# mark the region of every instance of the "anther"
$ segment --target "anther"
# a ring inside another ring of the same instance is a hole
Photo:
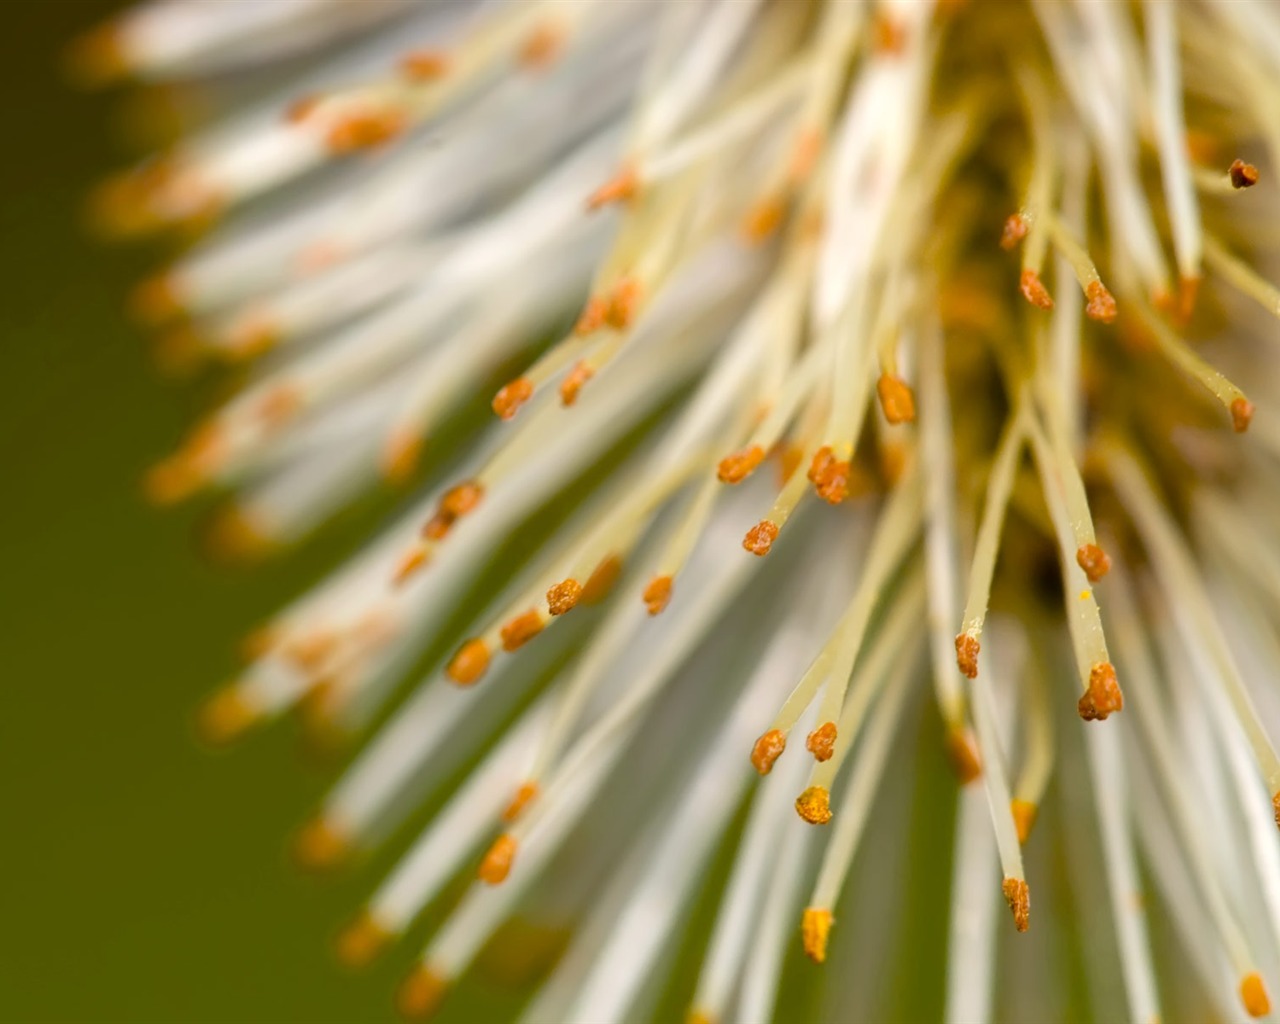
[[[1078,703],[1079,716],[1086,721],[1104,720],[1112,713],[1121,711],[1123,707],[1123,697],[1117,679],[1114,667],[1107,661],[1092,666],[1087,690]]]
[[[780,730],[774,729],[761,735],[756,741],[751,756],[751,763],[760,775],[767,775],[772,769],[774,764],[784,751],[786,746],[786,734]],[[1277,794],[1277,821],[1280,826],[1280,794]]]
[[[589,365],[582,361],[578,361],[565,377],[559,388],[562,404],[567,407],[574,405],[582,388],[594,375],[594,372]]]
[[[513,418],[520,407],[532,397],[534,390],[533,384],[527,377],[518,377],[502,387],[493,398],[491,405],[494,412],[505,421]]]
[[[743,540],[744,549],[755,555],[762,557],[768,554],[779,533],[779,526],[768,520],[762,520],[748,531]]]
[[[296,834],[292,848],[294,860],[299,866],[312,871],[325,871],[333,869],[346,861],[352,850],[350,837],[335,823],[321,816],[306,823]]]
[[[1012,251],[1026,236],[1030,227],[1027,220],[1021,213],[1015,213],[1007,218],[1003,227],[1000,244],[1005,251]]]
[[[392,484],[403,484],[411,477],[420,460],[425,444],[421,437],[410,433],[399,433],[390,438],[385,450],[382,463],[383,471],[386,478]]]
[[[962,632],[955,637],[955,648],[959,670],[970,679],[976,678],[978,674],[978,657],[981,646],[979,640],[974,636],[968,633]]]
[[[1017,931],[1026,932],[1029,927],[1029,886],[1025,880],[1012,878],[1004,878],[1002,885],[1002,890],[1007,903],[1013,915]]]
[[[1117,306],[1114,298],[1100,280],[1092,280],[1086,287],[1085,291],[1087,302],[1085,312],[1090,318],[1103,323],[1113,323],[1117,315]]]
[[[833,449],[827,445],[815,452],[807,477],[814,484],[817,494],[831,504],[839,504],[848,497],[851,466],[849,461],[836,458]]]
[[[814,962],[820,964],[825,962],[828,939],[833,923],[831,910],[809,907],[803,911],[801,930],[804,953]]]
[[[1259,181],[1259,173],[1257,167],[1236,158],[1227,170],[1232,186],[1237,189],[1242,189],[1251,187]]]
[[[412,1021],[427,1019],[435,1013],[447,990],[448,984],[446,979],[427,965],[418,964],[400,986],[396,1000],[397,1011],[405,1018]]]
[[[1230,407],[1233,429],[1238,433],[1243,433],[1247,431],[1255,411],[1253,404],[1243,397],[1238,397],[1232,401]]]
[[[830,807],[830,795],[827,789],[821,786],[810,786],[802,792],[795,802],[796,811],[806,822],[816,825],[824,825],[830,822],[833,816]]]
[[[954,726],[948,729],[945,741],[946,752],[959,781],[963,786],[980,778],[982,771],[981,758],[973,734],[968,729],[958,726]]]
[[[642,599],[646,605],[649,616],[656,616],[665,609],[671,598],[673,586],[672,576],[667,575],[654,577],[647,585],[642,595]]]
[[[625,330],[631,325],[638,309],[641,292],[640,284],[635,278],[625,277],[618,283],[611,294],[605,314],[605,323],[619,331]]]
[[[485,855],[478,869],[477,877],[489,885],[498,885],[506,879],[511,869],[517,850],[517,840],[509,834],[505,833],[498,837]]]
[[[371,109],[365,111],[355,112],[340,118],[329,129],[326,136],[326,144],[335,155],[345,155],[378,147],[397,138],[408,126],[403,112],[392,109]]]
[[[720,461],[717,468],[718,479],[724,483],[735,484],[740,482],[753,472],[764,460],[766,453],[760,445],[752,445],[740,451],[727,456]]]
[[[416,545],[402,557],[393,575],[393,583],[398,586],[404,583],[426,565],[429,560],[429,553],[427,548],[421,545]]]
[[[1033,305],[1043,310],[1050,310],[1054,307],[1053,299],[1035,271],[1029,269],[1022,271],[1020,282],[1020,288],[1025,298]]]
[[[486,642],[478,637],[465,642],[450,661],[446,669],[447,676],[456,683],[463,686],[471,685],[483,676],[489,665],[490,653]]]
[[[251,728],[258,719],[258,714],[244,699],[236,687],[229,686],[214,693],[201,708],[197,720],[197,730],[201,741],[214,746],[224,746],[236,740]]]
[[[1091,583],[1097,583],[1107,574],[1111,567],[1111,559],[1097,544],[1085,544],[1078,548],[1076,555],[1077,563]]]
[[[887,421],[892,424],[898,424],[915,421],[914,395],[910,387],[900,378],[882,373],[877,382],[877,393],[882,410]]]
[[[1028,839],[1035,822],[1038,811],[1037,805],[1029,801],[1014,798],[1011,802],[1011,813],[1014,821],[1019,843],[1024,845]]]
[[[629,201],[635,197],[639,188],[639,178],[634,168],[623,168],[611,179],[597,189],[587,200],[587,210],[595,210],[610,204]]]
[[[424,83],[438,80],[447,74],[450,64],[447,56],[439,51],[427,49],[412,52],[400,60],[399,69],[405,78],[414,83]]]
[[[1250,1016],[1256,1018],[1266,1016],[1270,1011],[1270,1000],[1264,983],[1259,973],[1255,971],[1245,976],[1240,984],[1240,994],[1242,1002]]]
[[[622,571],[622,561],[615,555],[610,555],[603,559],[595,568],[583,588],[581,603],[588,605],[596,604],[603,600],[613,588]]]
[[[836,723],[828,721],[823,723],[809,734],[806,741],[806,747],[818,762],[825,762],[833,756],[835,743],[837,738],[837,728]]]
[[[526,806],[539,795],[540,788],[536,782],[529,781],[522,784],[518,789],[510,802],[502,813],[502,820],[509,823],[515,821],[520,815]]]
[[[571,578],[554,585],[548,590],[546,595],[549,613],[553,616],[558,616],[566,613],[576,606],[580,600],[583,592],[583,586]]]
[[[346,967],[356,969],[365,967],[378,957],[394,937],[393,933],[379,923],[369,911],[365,910],[353,921],[339,933],[334,946],[337,959]]]
[[[523,646],[541,632],[545,625],[544,621],[537,611],[531,610],[511,620],[501,628],[501,639],[504,650],[511,652],[516,650]]]

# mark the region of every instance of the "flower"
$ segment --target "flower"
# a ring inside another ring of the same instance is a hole
[[[1243,147],[1280,155],[1280,13],[1259,1],[1022,4],[588,0],[432,4],[322,0],[227,4],[172,0],[129,12],[76,50],[87,79],[202,80],[218,116],[102,190],[96,213],[117,234],[215,229],[137,293],[138,312],[162,329],[168,360],[251,363],[241,385],[148,480],[165,503],[210,488],[236,493],[215,533],[224,550],[258,552],[298,540],[380,477],[411,489],[427,443],[439,452],[425,488],[382,535],[266,626],[240,679],[213,697],[202,721],[215,742],[297,707],[326,728],[373,734],[298,840],[302,861],[324,867],[388,840],[423,806],[442,804],[339,942],[342,958],[359,965],[399,938],[468,871],[477,877],[430,939],[400,995],[407,1015],[427,1014],[525,900],[540,900],[571,932],[527,1009],[527,1020],[619,1020],[649,1011],[693,917],[715,899],[688,982],[691,1021],[791,1019],[797,984],[824,999],[818,1019],[864,1020],[922,878],[950,870],[950,888],[914,932],[944,939],[947,1019],[1063,1017],[1055,997],[1080,953],[1101,1018],[1267,1014],[1280,963],[1280,778],[1274,743],[1280,431],[1268,418],[1280,389],[1267,349],[1280,294],[1264,277],[1275,209]],[[954,764],[958,807],[953,848],[914,848],[909,785],[933,786],[940,749]],[[420,660],[445,652],[384,723],[371,730]],[[492,387],[495,419],[477,428],[466,401]],[[1021,949],[996,940],[994,912],[1006,901]],[[823,969],[783,972],[795,939]],[[1153,941],[1148,906],[1175,936],[1177,955]]]

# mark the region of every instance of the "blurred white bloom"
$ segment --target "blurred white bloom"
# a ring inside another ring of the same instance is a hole
[[[168,359],[251,362],[242,384],[149,479],[159,501],[211,488],[235,492],[217,534],[233,550],[266,549],[298,540],[379,479],[414,486],[426,444],[431,481],[382,537],[275,616],[238,681],[215,696],[204,721],[216,741],[299,706],[316,722],[353,733],[381,723],[298,841],[301,858],[321,867],[391,839],[420,806],[445,801],[339,943],[345,959],[361,964],[402,935],[467,872],[479,875],[431,937],[401,994],[406,1014],[428,1013],[514,912],[531,907],[572,932],[524,1014],[528,1021],[615,1021],[651,1015],[670,974],[687,975],[691,1021],[878,1020],[896,959],[919,970],[901,919],[927,911],[946,947],[946,978],[912,977],[943,991],[948,1021],[1061,1019],[1078,963],[1098,1020],[1265,1016],[1280,975],[1280,765],[1269,732],[1280,720],[1280,419],[1274,343],[1280,293],[1258,273],[1278,241],[1276,207],[1242,152],[1280,164],[1280,8],[1263,0],[957,2],[817,0],[155,0],[83,41],[76,54],[83,76],[198,85],[215,116],[103,190],[97,214],[117,234],[215,227],[138,293],[139,312],[163,328]],[[960,779],[954,849],[916,847],[911,797],[947,751]],[[919,870],[951,876],[950,903],[921,904]],[[672,962],[683,935],[706,933],[696,974]],[[1030,880],[1039,894],[1030,935],[996,935],[1002,898],[1019,933],[1030,923]],[[440,660],[382,721],[403,680],[443,651]],[[467,410],[493,389],[496,420],[479,429]],[[827,968],[782,971],[795,944]]]

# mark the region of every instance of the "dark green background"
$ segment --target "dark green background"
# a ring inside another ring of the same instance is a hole
[[[18,0],[3,6],[0,108],[0,485],[1,791],[0,1017],[7,1021],[343,1021],[393,1019],[389,1000],[405,956],[369,978],[345,977],[328,958],[329,933],[352,912],[369,878],[322,883],[297,876],[284,861],[285,838],[316,800],[332,772],[316,769],[278,729],[225,756],[208,754],[193,742],[188,722],[201,697],[234,670],[233,642],[306,578],[305,558],[248,574],[209,568],[193,551],[194,513],[160,513],[144,505],[138,484],[145,466],[176,440],[199,400],[192,388],[166,385],[152,368],[144,341],[121,312],[128,286],[156,262],[156,254],[99,245],[86,236],[82,212],[89,185],[129,157],[117,123],[121,97],[80,94],[66,85],[58,63],[66,41],[119,5],[97,0]]]

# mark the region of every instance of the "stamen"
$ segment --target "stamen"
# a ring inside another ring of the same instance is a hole
[[[733,484],[739,483],[754,471],[763,461],[766,454],[764,449],[757,445],[753,445],[741,451],[728,456],[721,460],[718,466],[717,475],[722,482]]]
[[[814,484],[817,494],[830,504],[839,504],[848,497],[851,468],[850,461],[846,459],[838,459],[830,446],[824,446],[815,453],[808,473],[808,480]]]
[[[492,400],[492,409],[501,419],[508,420],[513,418],[520,407],[532,397],[534,389],[533,384],[527,377],[519,377],[502,387]]]
[[[1038,273],[1032,270],[1023,270],[1020,279],[1020,289],[1024,297],[1034,306],[1047,311],[1053,309],[1054,305],[1053,299],[1041,280]]]
[[[1245,976],[1240,984],[1240,992],[1241,1000],[1250,1016],[1257,1018],[1263,1017],[1270,1013],[1271,1005],[1265,985],[1259,973],[1255,971]]]
[[[1251,187],[1259,181],[1259,173],[1257,167],[1238,158],[1232,162],[1228,169],[1228,174],[1232,187],[1236,189],[1243,189]]]
[[[762,557],[768,554],[779,533],[779,526],[768,520],[762,520],[748,531],[743,540],[744,549],[757,556]]]
[[[489,885],[497,885],[503,882],[508,876],[514,862],[518,847],[517,841],[510,833],[504,833],[498,837],[485,855],[477,871],[477,878]]]
[[[821,908],[809,907],[804,910],[802,918],[802,941],[805,954],[814,962],[820,964],[825,962],[828,939],[833,923],[832,911]]]
[[[434,1014],[447,991],[449,986],[448,980],[426,964],[418,964],[400,986],[397,994],[396,1005],[399,1012],[406,1020],[417,1021],[428,1019]]]
[[[599,604],[609,593],[622,573],[622,559],[616,555],[609,555],[600,561],[584,585],[580,603],[587,605]]]
[[[553,616],[558,616],[566,613],[577,605],[583,594],[583,586],[574,579],[570,578],[552,586],[547,592],[548,611]]]
[[[348,860],[352,852],[351,838],[339,824],[324,817],[317,817],[304,825],[298,832],[293,843],[293,856],[298,865],[310,871],[329,871]]]
[[[502,821],[509,823],[515,821],[520,815],[526,806],[540,794],[540,786],[535,782],[530,781],[522,784],[518,789],[515,795],[502,813]]]
[[[806,742],[806,747],[813,755],[816,761],[821,762],[827,761],[832,757],[837,737],[837,726],[835,722],[826,721],[808,735]]]
[[[201,709],[198,718],[197,727],[201,740],[213,746],[224,746],[237,740],[260,720],[259,712],[246,700],[239,687],[233,685],[224,688],[212,695]]]
[[[503,649],[508,652],[513,652],[526,644],[541,632],[546,625],[546,621],[537,609],[526,612],[509,621],[501,627],[500,633]]]
[[[1002,884],[1002,890],[1006,901],[1013,915],[1017,931],[1026,932],[1029,927],[1029,886],[1025,880],[1014,878],[1005,878]]]
[[[465,642],[446,667],[446,674],[456,683],[463,686],[468,686],[479,680],[487,670],[490,660],[490,652],[484,639],[474,638]]]
[[[672,596],[673,580],[669,575],[654,577],[647,585],[642,595],[642,599],[646,605],[649,616],[655,616],[661,613],[667,606]]]
[[[1024,800],[1013,798],[1010,808],[1016,828],[1019,843],[1025,845],[1035,823],[1038,811],[1037,804]]]
[[[1112,713],[1122,710],[1124,705],[1123,697],[1118,684],[1114,667],[1109,663],[1102,663],[1092,667],[1087,691],[1078,701],[1078,710],[1081,718],[1087,721],[1104,720]]]
[[[892,425],[915,421],[915,407],[913,394],[909,386],[900,378],[883,373],[877,380],[877,394],[886,420]]]
[[[982,776],[982,761],[975,737],[970,729],[963,727],[950,727],[947,732],[945,739],[946,752],[961,785],[966,785]]]
[[[1084,572],[1090,583],[1096,583],[1102,579],[1110,569],[1111,565],[1110,557],[1097,544],[1086,544],[1078,548],[1076,554],[1076,562]]]
[[[830,794],[826,788],[819,786],[810,786],[795,800],[795,807],[800,817],[810,824],[819,825],[828,824],[832,818],[832,813],[830,809]]]
[[[786,734],[782,730],[772,729],[759,737],[754,746],[751,757],[751,763],[760,775],[766,775],[770,773],[774,764],[784,751],[786,746]],[[1277,820],[1280,825],[1280,809],[1277,809]]]
[[[394,932],[384,927],[367,908],[339,934],[335,944],[335,952],[340,962],[345,966],[352,969],[364,968],[374,961],[387,947],[396,936]]]
[[[587,209],[593,211],[607,205],[631,201],[639,191],[640,185],[638,174],[634,167],[625,167],[591,194],[586,203]]]

